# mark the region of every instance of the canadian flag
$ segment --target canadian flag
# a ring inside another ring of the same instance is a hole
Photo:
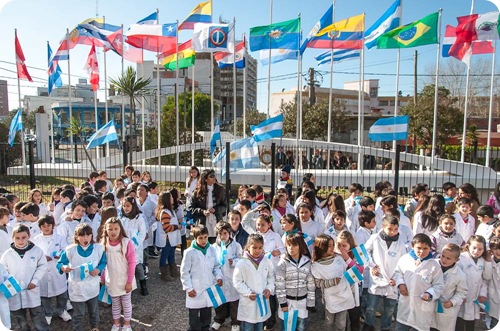
[[[96,50],[95,49],[95,45],[93,44],[90,51],[86,64],[84,68],[89,73],[90,77],[90,82],[92,89],[95,93],[99,88],[99,70],[98,66]]]
[[[25,59],[21,46],[17,37],[17,33],[16,31],[15,38],[15,43],[16,59],[17,75],[19,79],[29,80],[27,81],[33,82],[33,81],[29,73],[25,64]]]

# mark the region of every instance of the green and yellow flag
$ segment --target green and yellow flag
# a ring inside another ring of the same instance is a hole
[[[177,66],[177,60],[179,69],[187,68],[191,66],[195,63],[195,51],[191,49],[185,49],[173,54],[169,55],[165,57],[160,60],[164,67],[168,70],[176,70]]]
[[[377,41],[377,48],[382,49],[404,48],[408,48],[431,44],[436,44],[439,42],[438,37],[438,31],[439,11],[412,23],[399,27],[388,32],[379,37]]]

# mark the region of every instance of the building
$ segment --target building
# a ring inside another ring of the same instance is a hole
[[[8,98],[8,88],[7,81],[3,80],[0,80],[0,117],[7,116],[9,115],[9,111],[10,111],[9,107]]]

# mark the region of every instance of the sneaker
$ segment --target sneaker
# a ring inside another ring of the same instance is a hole
[[[45,318],[47,322],[48,325],[52,324],[51,323],[52,317],[50,316],[45,316]]]
[[[66,311],[62,311],[64,312],[59,315],[59,316],[64,322],[68,322],[68,321],[72,320],[72,318],[70,314]]]
[[[70,301],[67,301],[66,307],[66,311],[70,311],[73,310],[73,307]]]
[[[148,279],[149,269],[149,267],[148,266],[144,266],[144,269],[145,279]]]
[[[124,331],[132,331],[132,329],[130,325],[124,326],[126,325],[124,325],[121,330]]]
[[[232,325],[231,330],[232,331],[240,331],[240,326],[238,325]]]
[[[211,330],[219,330],[219,329],[221,326],[221,324],[214,321],[212,325],[211,326]]]
[[[120,331],[122,329],[120,325],[113,325],[111,329],[111,331]]]
[[[148,253],[148,255],[149,257],[154,259],[159,258],[159,256],[155,251],[154,249],[150,249]]]

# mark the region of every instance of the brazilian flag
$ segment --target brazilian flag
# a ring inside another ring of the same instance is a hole
[[[431,44],[436,44],[439,42],[438,37],[438,31],[439,11],[412,23],[399,27],[388,32],[379,37],[377,41],[377,48],[382,49],[404,48],[408,48]]]

